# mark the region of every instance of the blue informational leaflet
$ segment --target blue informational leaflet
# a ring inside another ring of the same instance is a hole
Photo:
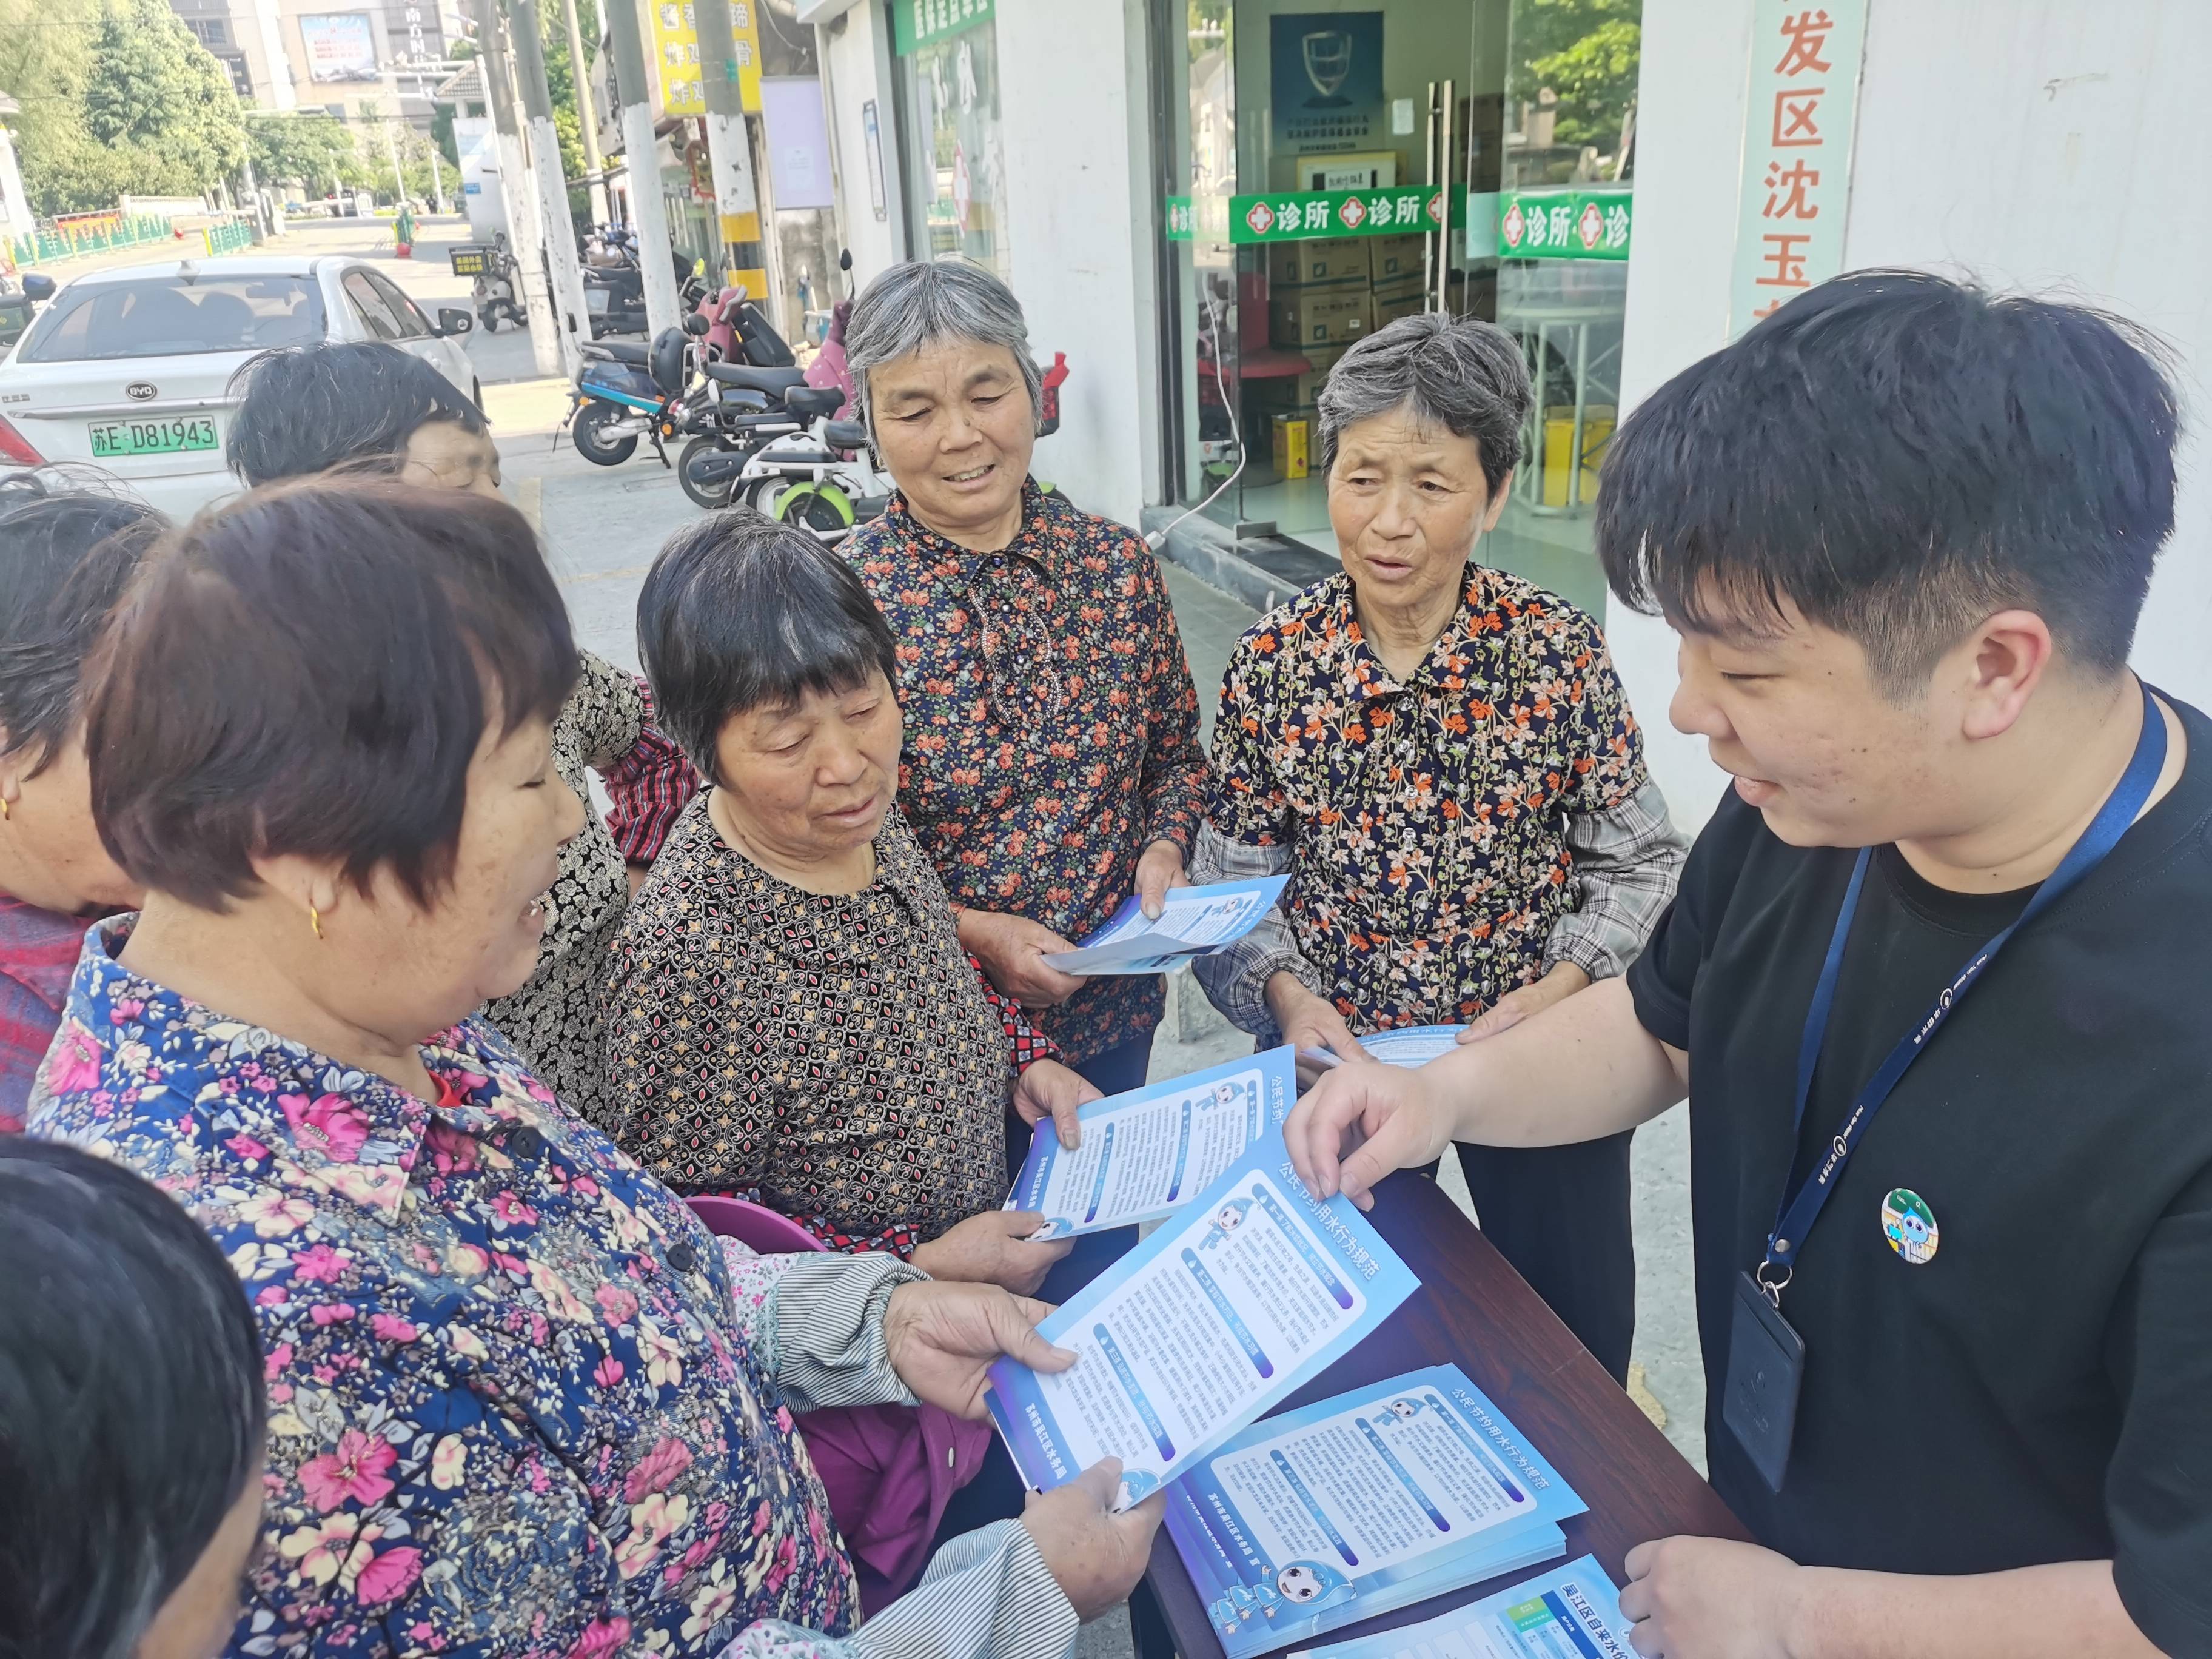
[[[1120,1457],[1125,1468],[1115,1508],[1126,1508],[1188,1469],[1372,1332],[1419,1285],[1418,1279],[1346,1200],[1314,1200],[1297,1178],[1279,1129],[1270,1131],[1214,1183],[1038,1326],[1042,1335],[1079,1356],[1070,1370],[1048,1376],[1005,1358],[992,1366],[988,1406],[1026,1483],[1041,1491],[1066,1483],[1103,1456]]]
[[[1061,1148],[1054,1122],[1042,1121],[1005,1207],[1042,1212],[1048,1221],[1034,1237],[1060,1237],[1163,1218],[1213,1182],[1270,1129],[1279,1130],[1297,1097],[1292,1050],[1286,1046],[1193,1074],[1090,1103],[1080,1109],[1081,1145],[1073,1152]]]
[[[1164,1521],[1231,1659],[1261,1652],[1566,1553],[1559,1522],[1586,1511],[1583,1502],[1455,1365],[1408,1373],[1251,1425],[1172,1485]]]
[[[1586,1556],[1430,1620],[1341,1643],[1295,1652],[1290,1659],[1637,1659],[1613,1583],[1594,1557]]]
[[[1407,1069],[1417,1068],[1454,1050],[1462,1025],[1448,1024],[1392,1029],[1359,1039],[1360,1047],[1371,1059]],[[1324,1068],[1334,1068],[1345,1063],[1345,1057],[1328,1049],[1298,1049],[1299,1057]]]
[[[1146,919],[1133,895],[1099,928],[1072,951],[1045,955],[1044,963],[1073,976],[1166,973],[1192,957],[1222,950],[1252,930],[1275,903],[1289,878],[1285,873],[1249,880],[1176,889],[1166,894],[1159,917]]]

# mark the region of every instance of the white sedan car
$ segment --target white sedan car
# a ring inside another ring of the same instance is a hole
[[[38,315],[0,369],[0,469],[64,464],[101,469],[151,506],[179,519],[240,487],[223,460],[234,374],[257,354],[272,348],[331,341],[386,341],[429,362],[456,387],[481,403],[480,389],[459,339],[474,324],[466,309],[441,308],[435,323],[384,273],[350,257],[239,256],[125,267],[80,276],[62,289]]]

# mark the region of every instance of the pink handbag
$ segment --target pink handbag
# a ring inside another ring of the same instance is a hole
[[[918,1580],[950,1498],[979,1472],[990,1445],[992,1429],[926,1404],[917,1407],[884,1405],[824,1409],[799,1416],[797,1420],[857,1572],[864,1615],[876,1614]],[[759,1204],[728,1197],[698,1196],[686,1201],[712,1234],[735,1239],[757,1254],[801,1254],[825,1247],[796,1222]]]

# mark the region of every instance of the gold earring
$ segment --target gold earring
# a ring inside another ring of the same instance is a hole
[[[0,796],[0,821],[7,821],[10,816],[9,805],[5,796]]]
[[[312,930],[316,939],[319,941],[324,938],[320,926],[319,911],[312,902],[308,907]]]

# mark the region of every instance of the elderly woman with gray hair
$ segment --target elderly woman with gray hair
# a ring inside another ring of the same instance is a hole
[[[1395,1028],[1445,1023],[1476,1040],[1628,965],[1671,897],[1686,849],[1645,768],[1639,732],[1595,620],[1550,593],[1478,561],[1479,544],[1504,509],[1532,392],[1519,346],[1493,325],[1425,314],[1395,322],[1346,352],[1320,395],[1319,450],[1345,570],[1314,586],[1248,630],[1229,662],[1214,735],[1212,799],[1192,869],[1198,882],[1291,872],[1283,908],[1229,951],[1198,961],[1200,982],[1225,1016],[1261,1037],[1364,1060],[1358,1037]],[[1483,1229],[1616,1376],[1626,1377],[1633,1322],[1634,1268],[1629,1224],[1628,1136],[1540,1150],[1458,1149]]]
[[[1166,592],[1151,551],[1134,532],[1040,489],[1028,474],[1040,413],[1040,378],[1018,302],[998,278],[965,261],[895,265],[872,283],[854,307],[845,337],[860,413],[897,489],[883,517],[843,545],[898,641],[898,694],[909,733],[898,777],[899,805],[957,908],[959,943],[979,959],[1000,990],[1020,1000],[1080,1073],[1109,1094],[1142,1084],[1164,995],[1157,976],[1077,980],[1042,960],[1101,926],[1133,891],[1152,914],[1167,888],[1183,884],[1186,857],[1204,809],[1206,765],[1199,744],[1194,690]]]

